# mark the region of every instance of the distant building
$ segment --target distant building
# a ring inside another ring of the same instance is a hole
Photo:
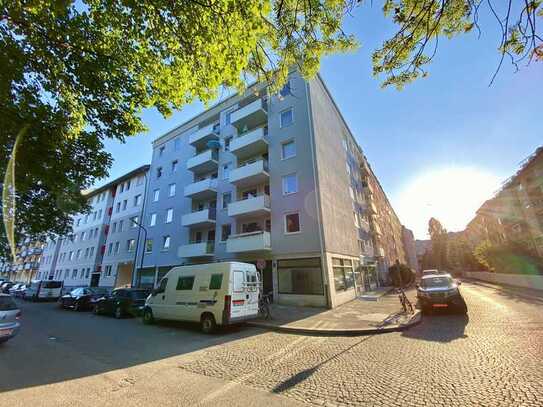
[[[407,264],[411,269],[415,271],[419,271],[419,265],[417,257],[417,252],[416,245],[413,232],[409,229],[402,225],[402,235],[403,245],[407,262]]]
[[[9,275],[12,281],[21,282],[25,283],[29,282],[34,278],[38,271],[44,243],[38,239],[34,240],[29,238],[24,238],[21,242],[17,244],[16,251],[16,256],[15,260],[12,264],[11,270]]]

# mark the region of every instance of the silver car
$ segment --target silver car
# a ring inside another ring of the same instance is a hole
[[[20,328],[20,324],[21,312],[17,305],[11,296],[4,294],[0,294],[0,344],[16,336]]]

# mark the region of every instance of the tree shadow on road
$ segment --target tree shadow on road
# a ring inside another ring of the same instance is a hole
[[[421,324],[402,332],[402,336],[409,338],[437,342],[442,342],[447,343],[459,339],[464,339],[468,337],[465,333],[465,329],[470,320],[468,314],[456,314],[451,311],[442,311],[429,315],[424,315]]]

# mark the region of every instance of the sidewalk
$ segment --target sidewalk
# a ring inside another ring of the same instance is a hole
[[[486,287],[509,293],[517,296],[536,301],[543,302],[543,290],[534,289],[503,284],[492,283],[472,278],[462,278],[463,281],[469,282],[469,283]]]
[[[273,304],[271,310],[272,320],[266,320],[260,319],[247,324],[276,331],[305,334],[326,335],[365,335],[398,331],[407,329],[421,321],[420,311],[416,309],[414,314],[404,314],[397,294],[385,294],[381,292],[370,296],[371,300],[358,298],[331,310],[319,308],[299,307]],[[414,289],[405,292],[414,306],[416,293]]]

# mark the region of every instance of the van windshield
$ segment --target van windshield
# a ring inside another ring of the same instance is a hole
[[[54,289],[59,288],[63,285],[62,284],[60,281],[44,281],[42,285],[43,288]]]

